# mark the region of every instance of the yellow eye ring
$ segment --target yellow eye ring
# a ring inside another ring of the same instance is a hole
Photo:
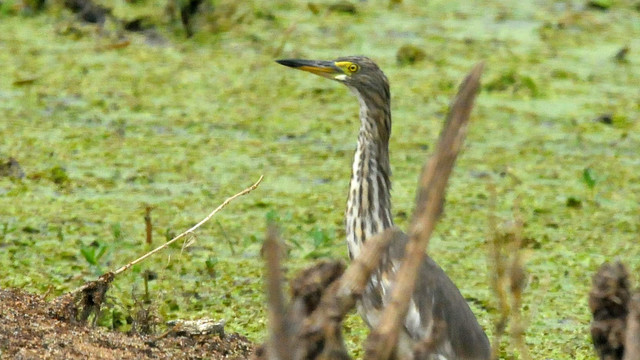
[[[353,73],[358,71],[359,70],[359,66],[356,64],[350,64],[347,69],[351,72]]]

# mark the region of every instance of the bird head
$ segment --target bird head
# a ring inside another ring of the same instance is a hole
[[[319,60],[285,59],[276,61],[280,64],[293,68],[306,71],[320,76],[340,82],[359,93],[367,93],[371,91],[376,91],[385,90],[388,94],[388,81],[385,75],[380,69],[371,59],[361,56],[348,56],[329,61]]]

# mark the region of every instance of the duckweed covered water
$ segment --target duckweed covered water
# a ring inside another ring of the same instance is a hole
[[[513,221],[515,203],[523,219],[528,284],[524,294],[523,315],[528,324],[526,340],[534,359],[594,359],[590,338],[587,299],[591,276],[602,262],[620,258],[635,275],[640,269],[639,227],[640,149],[640,15],[633,1],[617,1],[606,11],[590,8],[580,1],[406,1],[390,9],[387,1],[354,2],[356,13],[329,10],[326,2],[312,4],[284,1],[216,2],[197,17],[195,36],[186,40],[180,26],[164,13],[165,1],[148,1],[137,5],[119,0],[109,4],[120,19],[148,15],[158,34],[120,33],[111,19],[102,28],[78,22],[74,15],[53,3],[43,15],[19,15],[4,1],[0,20],[0,161],[17,160],[25,178],[0,177],[0,286],[61,294],[147,251],[144,220],[145,206],[153,206],[154,246],[193,225],[226,198],[265,175],[264,183],[254,192],[235,201],[197,232],[194,245],[182,250],[179,245],[141,264],[115,282],[101,324],[126,329],[127,318],[144,298],[143,270],[158,275],[149,285],[149,295],[158,314],[165,319],[209,317],[228,319],[227,328],[261,342],[267,331],[260,251],[267,215],[277,219],[288,247],[287,277],[321,257],[346,258],[342,218],[358,124],[356,100],[339,84],[281,67],[272,60],[283,57],[328,59],[362,53],[376,60],[391,79],[394,123],[391,150],[394,213],[397,224],[405,229],[412,209],[417,175],[436,138],[456,85],[476,61],[486,60],[483,89],[474,111],[471,129],[448,190],[446,213],[428,250],[456,282],[489,334],[499,313],[490,286],[488,263],[488,218],[493,213],[503,222]],[[409,44],[427,53],[423,61],[402,67],[395,62],[397,50]],[[355,315],[346,323],[348,339],[354,350],[367,329]],[[490,210],[490,185],[497,189],[497,209]],[[505,341],[503,357],[517,356]],[[622,59],[615,56],[625,46],[630,50]]]

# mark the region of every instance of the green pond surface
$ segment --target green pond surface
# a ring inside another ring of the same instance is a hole
[[[153,247],[196,224],[225,199],[265,176],[260,188],[230,204],[196,232],[189,247],[180,242],[115,279],[99,324],[127,330],[127,319],[142,306],[151,306],[161,320],[208,317],[227,319],[227,331],[244,334],[257,343],[266,336],[266,307],[260,251],[268,217],[276,219],[287,247],[286,276],[290,278],[319,259],[347,259],[343,218],[351,161],[359,125],[357,100],[341,84],[276,65],[276,58],[332,59],[343,55],[366,54],[381,66],[391,83],[394,126],[390,147],[393,176],[393,212],[397,226],[406,229],[413,209],[417,176],[436,140],[450,102],[462,78],[477,61],[486,61],[482,91],[477,101],[467,139],[448,188],[445,212],[428,250],[459,287],[491,338],[500,312],[491,284],[490,238],[522,219],[523,259],[527,274],[522,310],[527,346],[533,359],[595,359],[589,333],[590,315],[587,302],[593,274],[603,262],[618,259],[626,263],[632,275],[640,271],[640,10],[636,1],[613,1],[607,10],[588,7],[585,1],[405,1],[391,8],[388,1],[353,1],[356,13],[331,11],[332,2],[258,1],[213,1],[194,20],[195,35],[187,40],[178,21],[165,13],[166,1],[103,1],[120,20],[146,16],[156,34],[126,32],[111,18],[102,27],[82,23],[56,0],[41,14],[25,14],[18,2],[2,1],[0,12],[0,162],[16,159],[25,177],[0,176],[0,286],[59,295],[120,266],[151,248],[145,242],[145,207],[152,206]],[[368,330],[355,313],[345,323],[345,335],[355,357]],[[424,50],[424,60],[400,66],[395,55],[404,44]],[[521,357],[507,335],[501,345],[501,358]],[[155,274],[147,289],[151,305],[145,304],[144,272]],[[490,217],[497,217],[498,230],[489,226]],[[627,55],[616,56],[626,46]]]

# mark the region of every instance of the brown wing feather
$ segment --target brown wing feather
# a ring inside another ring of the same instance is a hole
[[[425,256],[420,268],[415,289],[405,323],[405,329],[409,338],[416,342],[421,341],[430,334],[434,321],[443,321],[445,325],[444,334],[440,336],[436,346],[438,354],[448,359],[490,359],[490,346],[487,338],[471,310],[458,289],[440,267],[430,257]],[[383,257],[379,268],[369,283],[359,306],[359,310],[370,327],[376,327],[381,311],[390,297],[395,275],[403,257],[408,237],[403,231],[397,230],[387,252]]]

